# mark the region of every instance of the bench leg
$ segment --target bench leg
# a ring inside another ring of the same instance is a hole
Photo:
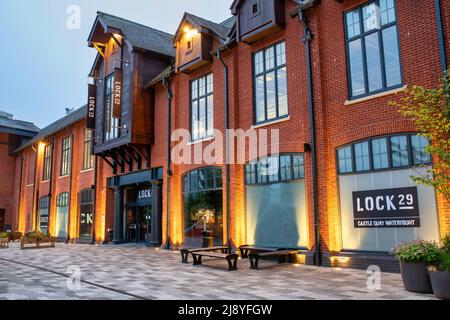
[[[250,269],[257,270],[259,270],[259,258],[260,257],[251,255],[249,256],[250,264]]]
[[[186,264],[188,263],[188,259],[189,251],[185,249],[181,249],[183,250],[180,250],[182,259],[182,263]]]
[[[279,256],[278,261],[279,259],[279,264],[286,263],[286,255],[281,255],[283,256]]]
[[[193,255],[193,265],[202,265],[202,256],[197,255],[193,254],[192,257]]]
[[[241,249],[243,248],[240,249],[241,253],[241,258],[246,259],[244,258],[248,258],[248,254],[249,250],[247,249]]]
[[[227,261],[229,266],[229,271],[233,271],[237,270],[237,265],[238,257],[229,257],[228,259],[227,257]]]

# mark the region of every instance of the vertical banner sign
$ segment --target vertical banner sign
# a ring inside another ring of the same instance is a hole
[[[354,228],[416,228],[420,227],[420,217],[419,208],[417,187],[402,188],[353,192]]]
[[[94,130],[95,129],[96,109],[96,103],[97,87],[98,86],[89,84],[88,87],[88,93],[87,114],[87,128],[90,129]]]
[[[117,68],[116,68],[114,72],[113,96],[113,117],[115,118],[119,118],[120,120],[122,113],[122,70]]]

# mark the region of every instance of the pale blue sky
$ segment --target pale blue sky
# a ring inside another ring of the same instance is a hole
[[[0,45],[0,109],[14,114],[16,119],[31,121],[42,128],[65,114],[65,108],[70,107],[78,108],[86,103],[87,95],[87,76],[95,57],[95,50],[87,47],[87,38],[96,15],[97,10],[120,16],[173,34],[177,27],[185,10],[218,23],[230,17],[229,8],[232,0],[26,0],[0,0],[0,29],[2,33]],[[81,28],[77,30],[70,30],[65,26],[69,15],[65,12],[70,5],[77,5],[81,10]]]

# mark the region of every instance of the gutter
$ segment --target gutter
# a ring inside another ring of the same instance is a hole
[[[229,72],[228,67],[224,61],[222,57],[221,53],[227,46],[217,48],[216,55],[218,59],[222,64],[224,68],[224,86],[225,102],[224,106],[225,110],[225,145],[226,163],[225,167],[226,183],[226,205],[227,227],[227,231],[228,245],[230,249],[232,242],[231,236],[230,229],[230,205],[229,207],[230,199],[230,179],[229,144],[229,137],[228,133],[229,125],[229,88],[228,84],[229,80]]]
[[[170,251],[169,219],[170,207],[170,181],[172,174],[170,169],[171,163],[171,108],[173,95],[172,91],[170,87],[170,82],[167,77],[163,77],[162,81],[163,85],[166,89],[167,95],[167,139],[166,162],[166,172],[167,176],[166,187],[166,239],[165,248]]]
[[[304,33],[302,40],[305,46],[306,55],[307,71],[308,97],[308,106],[310,126],[311,155],[312,167],[312,186],[313,192],[314,214],[315,245],[314,259],[314,263],[317,267],[322,265],[321,257],[319,219],[318,193],[317,182],[317,160],[316,139],[315,116],[314,103],[311,60],[311,43],[313,36],[311,29],[309,28],[308,21],[303,9],[300,6],[293,15],[293,17],[298,17],[299,21],[304,25]]]
[[[92,222],[91,239],[91,243],[93,246],[96,242],[96,230],[95,232],[96,225],[95,220],[96,222],[97,208],[96,206],[97,202],[97,186],[98,172],[97,168],[98,164],[98,156],[94,155],[95,158],[94,163],[94,183],[92,187],[94,195],[93,200],[93,206],[92,210],[93,214]],[[92,137],[94,137],[94,131],[92,131]],[[105,239],[106,241],[106,236]]]

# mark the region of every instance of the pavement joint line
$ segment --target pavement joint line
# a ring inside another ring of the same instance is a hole
[[[86,280],[80,279],[81,282],[87,284],[106,290],[114,292],[120,294],[125,295],[141,300],[150,300],[146,298],[141,296],[140,296],[121,290],[102,285]],[[25,263],[12,260],[3,258],[0,258],[0,260],[21,265],[32,268],[51,273],[67,278],[70,278],[70,276],[66,274],[51,270],[46,268],[40,267],[39,267]]]

